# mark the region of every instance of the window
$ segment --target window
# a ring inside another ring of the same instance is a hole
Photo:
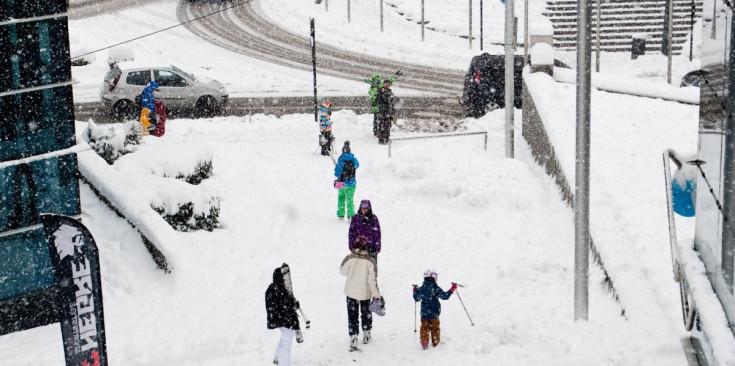
[[[167,70],[154,70],[155,79],[159,86],[166,87],[186,87],[187,84],[185,79],[179,75]]]
[[[130,85],[137,85],[144,86],[149,84],[151,80],[150,73],[149,69],[142,71],[133,71],[129,72],[125,82]]]

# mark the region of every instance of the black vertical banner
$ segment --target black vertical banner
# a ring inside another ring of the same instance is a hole
[[[42,214],[41,219],[47,238],[57,292],[57,303],[67,366],[107,366],[107,360],[100,272],[98,251],[91,233],[78,221],[66,216],[47,214]]]

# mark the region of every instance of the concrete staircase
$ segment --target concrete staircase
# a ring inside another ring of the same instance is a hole
[[[646,51],[660,51],[663,31],[665,26],[664,19],[667,0],[601,0],[600,35],[600,50],[611,52],[630,52],[633,34],[647,34]],[[577,38],[577,0],[548,0],[545,15],[551,21],[554,27],[554,48],[564,50],[575,50]],[[673,35],[672,48],[673,54],[680,54],[688,41],[692,22],[691,15],[694,4],[695,22],[702,14],[702,0],[674,0]],[[597,1],[589,0],[592,4],[591,28],[592,32],[592,48],[596,47],[597,23]]]

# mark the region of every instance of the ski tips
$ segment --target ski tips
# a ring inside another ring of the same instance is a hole
[[[699,160],[701,159],[697,159],[693,160],[687,161],[687,164],[698,166],[700,166],[707,163],[705,162],[707,161]]]

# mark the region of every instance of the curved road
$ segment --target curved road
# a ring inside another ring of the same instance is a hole
[[[258,1],[253,1],[185,25],[194,34],[218,46],[268,62],[306,71],[312,72],[311,42],[308,37],[298,35],[269,22],[261,13]],[[401,63],[388,59],[358,53],[348,52],[325,44],[317,43],[317,73],[352,80],[362,81],[370,74],[391,75],[399,68],[403,73],[400,82],[402,87],[434,93],[444,96],[458,96],[462,92],[464,72],[455,70],[435,68],[427,66]],[[177,17],[181,23],[232,6],[231,2],[205,1],[201,2],[181,1],[177,9]]]
[[[464,116],[463,107],[457,102],[464,83],[464,72],[421,65],[407,64],[388,59],[350,52],[324,44],[317,43],[317,71],[321,74],[351,80],[362,81],[370,74],[391,75],[399,68],[403,74],[400,78],[401,87],[432,93],[433,96],[421,96],[401,98],[403,102],[398,106],[399,118],[438,119],[454,119]],[[189,23],[185,25],[193,34],[217,46],[264,61],[312,73],[312,66],[310,38],[293,33],[269,22],[260,10],[259,1],[247,3]],[[306,97],[280,98],[231,98],[225,115],[246,115],[254,113],[313,113],[312,99]],[[77,19],[165,0],[77,0],[69,3],[70,19]],[[230,1],[194,1],[180,0],[175,14],[181,23],[233,6]],[[92,117],[102,122],[110,118],[102,112],[101,103],[83,103],[75,105],[75,112],[78,118],[85,119]],[[367,97],[345,97],[341,106],[369,114]]]

